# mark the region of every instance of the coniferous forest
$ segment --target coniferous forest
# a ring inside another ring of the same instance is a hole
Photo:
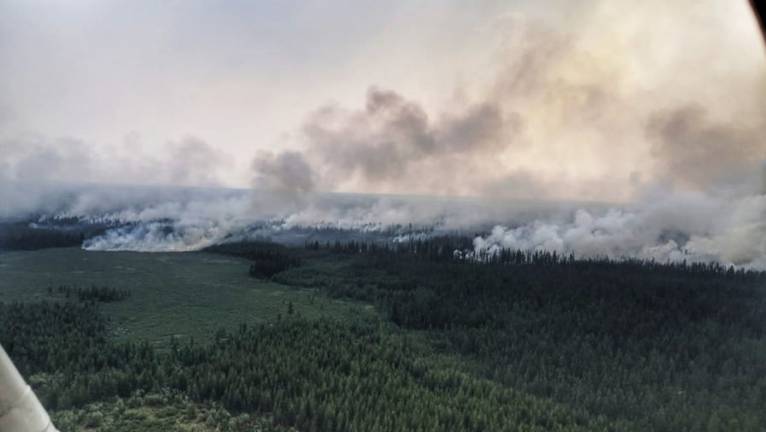
[[[370,243],[307,243],[305,248],[288,248],[262,243],[239,243],[217,246],[211,252],[244,257],[242,272],[296,289],[313,288],[326,297],[373,304],[380,318],[337,319],[304,317],[289,304],[276,322],[219,331],[211,341],[170,340],[167,349],[158,349],[144,341],[116,341],[111,335],[112,324],[103,310],[106,302],[125,301],[129,293],[105,287],[52,288],[44,301],[0,304],[0,341],[35,388],[61,430],[82,430],[83,419],[71,414],[90,406],[89,427],[115,430],[108,413],[93,417],[93,403],[156,403],[192,407],[206,414],[211,430],[390,431],[761,431],[766,429],[766,276],[761,273],[730,269],[714,264],[663,264],[643,261],[585,260],[543,252],[504,251],[493,256],[465,258],[465,239],[447,237],[390,245]]]

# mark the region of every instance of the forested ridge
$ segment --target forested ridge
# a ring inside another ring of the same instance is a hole
[[[17,250],[30,250],[53,247],[69,247],[80,246],[85,238],[84,233],[78,232],[68,232],[55,229],[44,229],[32,228],[26,223],[0,223],[0,249]]]
[[[287,307],[279,322],[220,332],[212,343],[172,341],[170,350],[159,352],[143,342],[114,342],[109,334],[110,324],[100,311],[99,301],[119,301],[124,294],[102,287],[83,297],[53,289],[50,302],[0,304],[0,340],[26,376],[32,376],[45,403],[57,410],[84,406],[90,402],[148,394],[171,394],[201,403],[215,401],[231,412],[264,416],[275,427],[293,426],[299,430],[346,431],[474,430],[759,431],[766,429],[766,359],[764,275],[710,264],[666,264],[639,261],[583,260],[541,252],[504,251],[477,260],[453,253],[465,249],[466,239],[438,238],[386,246],[378,243],[307,244],[305,248],[285,248],[263,243],[220,245],[214,251],[252,259],[250,275],[291,286],[316,288],[331,297],[361,300],[375,304],[385,320],[308,320]],[[252,271],[259,261],[286,264],[272,274]],[[252,422],[233,423],[227,430],[251,430]]]
[[[384,329],[381,323],[361,322],[346,324],[329,320],[309,321],[299,318],[288,318],[274,326],[244,327],[233,333],[220,332],[214,343],[208,345],[174,344],[170,353],[158,354],[146,343],[115,344],[106,337],[106,324],[93,303],[67,302],[1,305],[0,312],[3,344],[26,376],[36,376],[42,401],[53,410],[82,406],[86,403],[116,397],[128,398],[136,392],[150,393],[177,392],[197,401],[217,401],[234,412],[260,413],[272,417],[275,425],[291,425],[307,431],[386,430],[516,430],[523,425],[528,431],[563,430],[570,431],[604,429],[606,422],[549,402],[528,396],[452,368],[430,364],[422,359],[407,337]]]
[[[94,223],[83,224],[76,218],[56,218],[53,225],[40,224],[29,221],[0,221],[0,250],[32,250],[59,247],[80,247],[84,240],[101,234],[109,227],[105,224]]]
[[[480,365],[481,374],[491,379],[531,393],[616,419],[632,421],[642,430],[766,430],[766,274],[723,266],[716,263],[660,263],[651,261],[596,259],[581,260],[552,253],[503,250],[491,256],[468,259],[454,251],[466,250],[470,242],[466,239],[446,237],[391,245],[355,243],[347,244],[306,244],[309,251],[329,250],[353,259],[347,272],[323,274],[312,268],[297,269],[275,276],[279,282],[310,286],[322,286],[327,294],[375,302],[390,320],[405,328],[428,331],[446,352],[456,352]]]

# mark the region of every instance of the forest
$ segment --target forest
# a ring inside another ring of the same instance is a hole
[[[370,303],[379,311],[380,319],[308,319],[287,305],[276,322],[219,331],[212,341],[170,340],[169,349],[160,350],[142,341],[116,341],[109,335],[112,324],[102,311],[105,303],[123,301],[130,294],[107,287],[53,288],[45,301],[0,304],[0,341],[58,420],[63,432],[83,429],[71,412],[101,402],[159,398],[191,404],[219,404],[225,419],[215,425],[218,430],[254,430],[250,416],[276,430],[292,428],[303,431],[518,431],[650,431],[760,431],[766,429],[766,358],[764,274],[710,264],[598,259],[585,260],[543,252],[503,251],[494,256],[467,258],[461,253],[471,242],[455,236],[393,244],[356,242],[308,243],[302,248],[289,248],[262,242],[218,245],[207,252],[243,257],[243,273],[296,289],[311,288],[328,297]],[[88,421],[107,430],[108,420]]]
[[[44,248],[81,246],[85,239],[102,234],[109,225],[97,223],[82,223],[76,218],[57,218],[54,224],[36,223],[31,220],[15,221],[0,221],[0,250],[35,250]]]

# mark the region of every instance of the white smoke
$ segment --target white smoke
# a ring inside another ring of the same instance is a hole
[[[89,250],[118,251],[191,251],[230,241],[269,238],[302,242],[290,232],[305,230],[337,230],[359,233],[374,233],[378,239],[399,242],[447,233],[472,236],[476,232],[473,252],[477,257],[495,253],[504,248],[522,250],[543,250],[582,257],[638,258],[662,262],[711,261],[747,268],[766,269],[766,196],[758,193],[681,191],[670,192],[666,187],[648,191],[638,202],[622,205],[611,204],[457,199],[427,197],[335,194],[314,194],[303,196],[299,206],[272,206],[278,199],[264,192],[225,189],[133,188],[82,187],[66,190],[63,186],[54,192],[49,191],[34,200],[40,204],[27,216],[50,225],[61,219],[76,219],[88,224],[102,224],[108,227],[104,234],[86,240],[82,247]]]
[[[24,189],[29,204],[24,210],[15,212],[15,220],[28,220],[51,227],[78,221],[83,224],[99,225],[108,228],[103,235],[87,239],[82,246],[88,250],[121,251],[194,251],[218,243],[275,236],[282,239],[294,230],[336,230],[360,233],[375,233],[379,236],[397,236],[402,239],[447,232],[468,234],[485,231],[495,224],[511,221],[526,223],[542,217],[571,214],[581,204],[520,201],[498,202],[474,199],[454,199],[431,197],[317,193],[301,196],[299,201],[285,201],[283,195],[263,191],[211,188],[132,187],[60,185],[56,188],[36,190]],[[597,205],[590,205],[588,209],[597,209]]]
[[[578,209],[572,218],[562,223],[554,223],[541,219],[529,224],[513,227],[495,226],[489,234],[474,238],[474,255],[479,256],[493,255],[502,249],[527,250],[541,250],[574,255],[581,258],[634,258],[664,262],[695,262],[712,261],[744,268],[766,269],[766,196],[760,195],[737,197],[713,197],[697,193],[682,195],[669,195],[628,208],[613,208],[601,213]]]

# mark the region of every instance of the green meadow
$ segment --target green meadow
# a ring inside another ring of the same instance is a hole
[[[197,341],[207,342],[219,329],[235,329],[238,325],[273,322],[287,315],[290,308],[295,315],[310,319],[325,317],[340,319],[375,315],[374,307],[363,303],[329,298],[315,289],[288,286],[248,276],[248,261],[240,258],[202,252],[184,253],[151,253],[87,251],[77,248],[53,248],[44,250],[7,252],[0,254],[0,301],[8,303],[61,299],[62,295],[55,291],[59,285],[74,287],[105,286],[129,291],[131,296],[119,302],[104,304],[101,309],[110,318],[112,334],[119,340],[147,340],[162,349],[173,335],[181,340],[192,337]]]

